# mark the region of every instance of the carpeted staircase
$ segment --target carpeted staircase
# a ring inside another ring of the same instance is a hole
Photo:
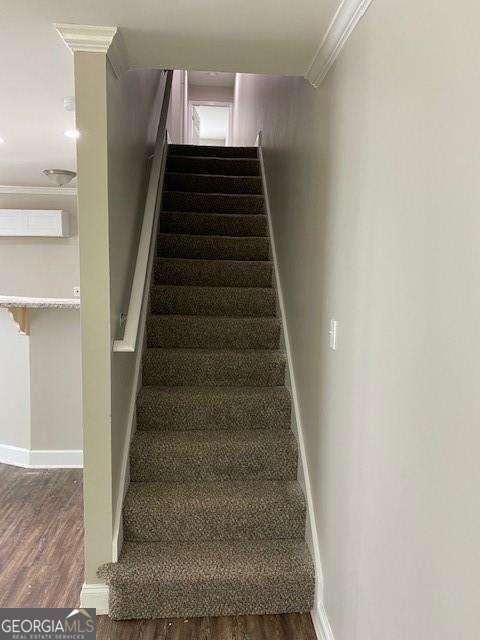
[[[99,574],[110,585],[110,615],[117,619],[292,612],[309,611],[313,602],[314,570],[304,539],[306,510],[304,497],[297,481],[297,447],[290,425],[291,399],[284,385],[286,360],[280,348],[280,322],[276,315],[276,303],[263,192],[256,148],[170,145],[167,163],[155,265],[142,374],[143,387],[137,401],[137,429],[131,445],[130,462],[131,481],[123,509],[124,541],[119,562],[101,566]]]

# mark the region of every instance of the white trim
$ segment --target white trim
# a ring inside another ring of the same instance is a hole
[[[83,450],[32,450],[8,445],[0,444],[0,463],[27,468],[83,468]]]
[[[342,48],[358,23],[370,6],[372,0],[342,0],[309,67],[305,73],[305,77],[313,86],[318,87],[322,82],[338,56]]]
[[[189,101],[188,92],[188,71],[186,70],[184,71],[183,100],[183,114],[182,133],[180,142],[184,144],[188,144],[188,129],[189,125],[188,123],[189,119],[188,108],[188,99]]]
[[[0,444],[0,463],[5,464],[16,466],[24,467],[28,467],[29,455],[29,451],[28,449],[7,445]]]
[[[94,584],[84,583],[81,590],[80,597],[80,606],[83,608],[96,608],[96,615],[105,615],[109,613],[109,589],[107,585],[102,583]]]
[[[318,608],[323,599],[323,576],[317,531],[316,527],[312,494],[303,431],[303,425],[295,379],[290,342],[279,270],[270,206],[262,146],[262,134],[260,130],[257,136],[258,150],[269,231],[277,294],[279,313],[282,324],[284,345],[287,359],[287,378],[286,383],[291,393],[293,407],[292,426],[298,441],[299,455],[299,477],[304,489],[307,505],[307,540],[312,551],[315,568],[315,589],[314,610]]]
[[[318,640],[334,640],[334,636],[327,615],[324,605],[319,602],[316,608],[312,609],[311,614],[312,621],[313,623]]]
[[[82,52],[104,53],[106,54],[117,32],[117,27],[68,24],[64,23],[55,23],[55,28],[67,47],[73,52],[81,51]]]
[[[72,53],[77,52],[102,53],[106,55],[117,77],[121,77],[128,68],[125,50],[120,32],[116,26],[99,26],[56,23],[54,25],[58,33],[66,45]]]
[[[129,68],[128,64],[126,51],[123,39],[120,31],[117,30],[112,40],[107,52],[107,57],[118,79],[121,78],[128,69]]]
[[[37,195],[58,196],[56,195],[65,196],[77,196],[77,187],[60,187],[38,186],[5,185],[0,185],[0,195]]]
[[[228,119],[225,143],[225,146],[229,146],[232,144],[233,136],[233,102],[229,101],[223,101],[195,100],[188,100],[188,128],[187,135],[188,144],[199,144],[192,141],[192,115],[193,106],[205,106],[224,107],[228,108]]]

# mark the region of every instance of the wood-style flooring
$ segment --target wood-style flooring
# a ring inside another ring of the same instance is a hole
[[[0,464],[0,607],[78,607],[84,571],[83,537],[82,471],[77,469],[59,470],[42,470],[26,469]]]
[[[316,640],[314,628],[309,614],[284,614],[282,615],[247,616],[230,616],[207,618],[148,620],[116,622],[105,616],[97,616],[97,640],[227,640]]]
[[[82,481],[82,470],[40,470],[24,469],[0,464],[0,607],[78,607],[84,568],[83,552]],[[210,618],[143,620],[115,622],[106,616],[97,616],[97,640],[315,640],[316,636],[309,613],[259,616],[230,616]]]

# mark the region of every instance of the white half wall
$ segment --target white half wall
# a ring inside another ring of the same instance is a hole
[[[20,335],[17,326],[6,309],[0,309],[0,351],[2,355],[0,362],[0,462],[22,466],[49,467],[82,466],[81,377],[80,319],[78,310],[29,309],[30,335]]]
[[[31,449],[36,450],[82,450],[81,371],[80,311],[76,310],[37,309],[30,311],[30,379],[31,403]]]
[[[0,444],[15,447],[30,449],[31,441],[30,380],[30,349],[29,336],[19,335],[17,326],[6,309],[0,309]]]

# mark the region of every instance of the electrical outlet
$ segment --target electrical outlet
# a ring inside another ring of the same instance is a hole
[[[80,296],[80,287],[76,286],[77,287],[73,287],[73,295],[75,298],[79,298]]]
[[[337,337],[338,323],[335,319],[331,319],[330,324],[329,337],[330,347],[333,351],[337,349]]]

